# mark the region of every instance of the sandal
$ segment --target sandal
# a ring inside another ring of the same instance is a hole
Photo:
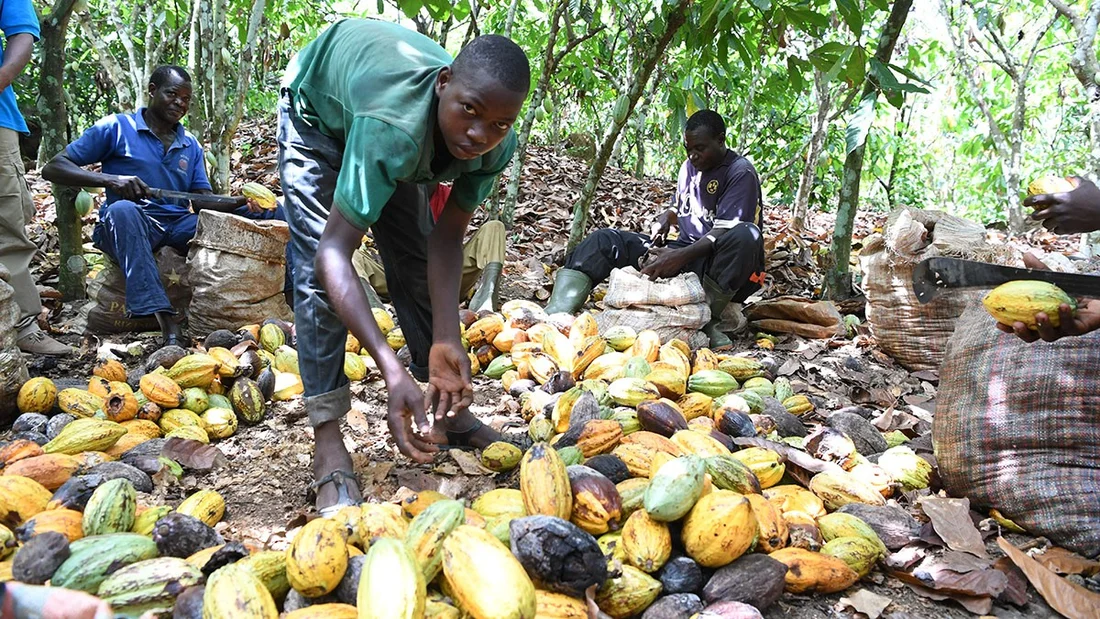
[[[337,495],[337,500],[334,504],[318,510],[322,517],[331,517],[344,507],[359,505],[359,501],[352,499],[348,486],[349,482],[354,483],[358,491],[358,482],[354,473],[339,468],[318,480],[311,483],[309,488],[313,495],[312,500],[316,500],[316,490],[327,483],[336,483]]]

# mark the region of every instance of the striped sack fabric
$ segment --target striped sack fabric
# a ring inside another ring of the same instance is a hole
[[[1048,342],[1029,344],[996,329],[994,320],[979,303],[972,303],[959,318],[942,366],[933,431],[935,454],[944,486],[953,496],[968,497],[973,505],[997,509],[1030,532],[1089,557],[1100,556],[1100,332]]]

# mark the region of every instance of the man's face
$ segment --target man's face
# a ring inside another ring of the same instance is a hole
[[[448,150],[455,159],[468,160],[481,156],[495,147],[504,139],[517,118],[526,95],[512,91],[480,72],[457,77],[447,67],[440,72],[435,87],[439,101],[437,118],[439,130]]]
[[[712,136],[708,128],[700,127],[684,133],[684,143],[689,160],[696,169],[702,171],[707,171],[719,165],[722,161],[726,151],[723,136]]]
[[[150,84],[148,109],[162,119],[171,123],[178,123],[188,112],[192,94],[191,82],[183,80],[178,74],[171,73],[167,81],[158,88]]]

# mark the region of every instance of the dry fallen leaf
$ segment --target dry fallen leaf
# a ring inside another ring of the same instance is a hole
[[[877,619],[882,613],[893,601],[891,598],[876,594],[866,589],[859,589],[849,596],[841,598],[840,604],[844,606],[850,607],[856,611],[865,615],[870,619]]]
[[[1068,581],[1046,568],[1010,543],[1002,537],[998,537],[997,544],[1021,571],[1049,605],[1057,611],[1070,619],[1100,619],[1100,595]]]
[[[981,534],[974,525],[969,515],[970,504],[968,499],[932,497],[924,497],[918,503],[931,521],[935,531],[951,549],[970,553],[979,557],[988,557]]]
[[[185,467],[199,471],[203,471],[227,465],[228,461],[226,457],[217,447],[193,440],[174,437],[168,439],[162,448],[161,455],[174,461]]]
[[[483,466],[476,455],[466,451],[453,449],[448,452],[465,475],[492,475],[493,471]]]
[[[1087,577],[1097,573],[1100,569],[1100,561],[1090,560],[1063,548],[1057,547],[1051,547],[1041,554],[1035,555],[1033,558],[1045,567],[1056,573],[1065,575],[1074,574],[1081,574]]]
[[[957,602],[970,612],[979,615],[988,615],[992,608],[992,599],[987,597],[975,597],[953,594],[942,593],[907,581],[905,584],[916,593],[924,597],[937,601],[953,600]]]

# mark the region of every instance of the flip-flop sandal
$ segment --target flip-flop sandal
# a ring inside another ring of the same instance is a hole
[[[317,489],[327,483],[336,483],[337,500],[334,504],[318,510],[322,517],[331,517],[344,507],[355,506],[360,503],[352,498],[348,488],[349,482],[354,484],[358,490],[358,482],[354,473],[341,469],[337,469],[320,479],[310,484],[309,488],[313,494],[313,500],[315,500]]]
[[[442,450],[452,449],[469,450],[476,450],[477,448],[471,445],[468,441],[467,437],[472,435],[487,425],[478,419],[475,419],[475,423],[469,428],[460,432],[447,431],[447,436],[448,444],[437,446]],[[506,434],[499,432],[501,441],[510,443],[525,451],[531,444],[529,437],[525,434]],[[522,425],[515,422],[507,422],[503,427],[516,427]]]

